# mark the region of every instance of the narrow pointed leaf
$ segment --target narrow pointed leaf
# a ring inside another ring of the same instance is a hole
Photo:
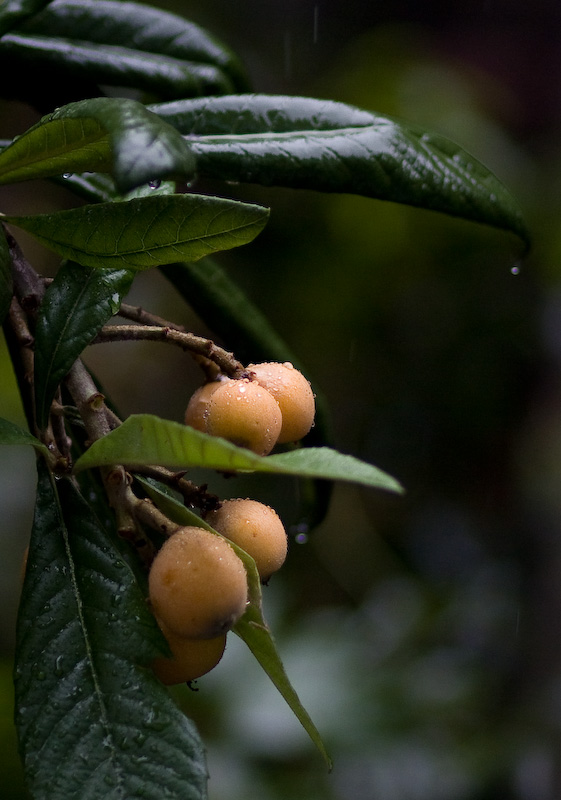
[[[135,2],[123,2],[119,0],[58,0],[30,20],[23,27],[24,32],[39,34],[46,31],[52,36],[109,45],[118,45],[144,52],[165,55],[183,61],[215,65],[228,75],[237,91],[247,89],[248,79],[245,70],[233,52],[215,37],[199,26],[175,14]]]
[[[38,314],[35,335],[35,390],[37,423],[41,429],[47,425],[52,400],[57,388],[83,350],[95,337],[101,328],[118,310],[122,300],[130,288],[134,275],[131,270],[96,270],[82,267],[72,262],[66,262],[59,269],[53,282],[48,288]]]
[[[12,265],[12,260],[4,229],[0,229],[0,324],[2,324],[10,306],[13,294]]]
[[[213,437],[181,424],[146,414],[131,415],[123,424],[103,438],[96,441],[76,463],[76,470],[117,463],[129,466],[155,464],[181,468],[200,467],[224,471],[251,471],[275,474],[293,475],[354,482],[367,486],[401,493],[402,488],[396,480],[379,469],[352,456],[343,454],[329,448],[305,448],[263,457],[236,446],[218,437]]]
[[[115,98],[95,98],[69,104],[44,117],[0,153],[0,184],[80,172],[108,172],[112,174],[119,190],[125,192],[152,179],[174,176],[187,179],[194,174],[195,162],[188,144],[178,133],[176,129],[135,101]]]
[[[171,56],[141,51],[116,45],[90,43],[72,38],[56,38],[46,35],[11,32],[0,39],[0,59],[2,63],[11,63],[18,69],[24,70],[32,68],[46,71],[55,69],[59,72],[71,74],[73,78],[91,81],[100,84],[144,90],[162,99],[169,99],[227,93],[234,91],[234,85],[228,76],[218,67],[212,64],[181,60]]]
[[[0,445],[8,445],[12,446],[31,445],[38,451],[46,455],[48,451],[46,447],[34,436],[26,430],[6,419],[0,417]]]
[[[199,173],[224,180],[333,192],[352,193],[438,211],[513,232],[527,244],[529,236],[519,208],[510,193],[491,171],[451,140],[418,127],[343,104],[309,98],[259,95],[241,95],[155,105],[150,108],[188,135],[197,158]]]
[[[0,37],[16,26],[22,23],[24,20],[40,11],[53,0],[3,0],[0,10]]]
[[[302,704],[296,691],[289,680],[271,632],[263,615],[261,583],[254,559],[237,545],[230,542],[238,556],[242,559],[248,575],[249,603],[247,610],[234,627],[234,631],[247,645],[264,670],[308,734],[327,764],[328,769],[332,769],[332,763],[319,732]],[[181,525],[197,525],[211,531],[217,535],[221,535],[181,503],[170,496],[165,487],[160,488],[157,482],[137,476],[150,497],[159,508],[171,519]]]
[[[34,216],[17,217],[9,215],[3,219],[29,232],[42,243],[62,256],[85,266],[104,268],[141,270],[184,259],[196,260],[211,253],[247,244],[263,229],[268,217],[268,208],[215,197],[188,194],[184,195],[164,195],[141,198],[115,203],[105,203]]]
[[[27,778],[34,800],[111,800],[139,796],[159,800],[165,794],[190,800],[203,800],[206,796],[206,774],[202,745],[192,725],[174,705],[167,692],[145,665],[161,652],[161,636],[118,546],[112,541],[70,481],[60,481],[57,489],[46,469],[40,469],[37,503],[17,628],[16,677],[16,724]]]

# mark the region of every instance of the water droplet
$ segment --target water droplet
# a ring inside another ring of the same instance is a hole
[[[144,727],[156,731],[161,731],[165,729],[168,724],[168,720],[164,717],[158,715],[156,711],[151,711],[144,720],[143,723]]]
[[[64,661],[63,656],[60,655],[56,658],[55,663],[55,675],[58,677],[62,677],[64,674],[64,665],[63,667]]]
[[[70,179],[73,175],[74,174],[70,172],[66,172],[61,176],[65,179]]]
[[[149,188],[154,189],[158,189],[161,185],[161,180],[157,179],[153,180],[151,180],[148,185],[149,185]]]
[[[308,541],[308,535],[305,533],[299,533],[295,536],[295,540],[297,544],[306,544]]]
[[[518,275],[520,272],[520,266],[516,264],[511,267],[510,271],[512,275]]]

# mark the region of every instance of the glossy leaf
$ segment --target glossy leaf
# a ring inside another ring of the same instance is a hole
[[[212,64],[191,62],[160,54],[140,51],[116,45],[100,45],[73,39],[54,38],[48,35],[37,35],[12,32],[5,35],[0,41],[0,57],[5,61],[10,61],[18,69],[56,70],[71,74],[74,79],[79,78],[100,84],[141,89],[163,99],[170,99],[233,92],[234,85],[228,76],[219,68]]]
[[[0,417],[0,445],[20,446],[22,445],[33,446],[39,452],[47,455],[47,448],[34,436],[26,430],[6,419]]]
[[[517,204],[501,182],[486,167],[451,140],[422,128],[340,103],[309,98],[260,95],[240,95],[154,105],[149,107],[187,135],[197,158],[199,173],[222,180],[362,195],[442,212],[513,232],[527,244],[529,236]]]
[[[47,290],[39,310],[35,334],[35,398],[37,423],[42,430],[47,424],[51,405],[56,389],[84,349],[98,333],[101,328],[118,310],[123,298],[129,290],[135,273],[128,270],[98,270],[82,267],[72,262],[66,262],[60,267],[54,280]]]
[[[0,37],[28,18],[40,11],[53,0],[4,0],[0,8]]]
[[[109,45],[118,45],[144,52],[170,56],[181,61],[216,65],[232,80],[235,91],[247,89],[248,80],[245,70],[233,52],[215,37],[199,26],[175,14],[143,4],[118,0],[56,0],[49,7],[22,26],[25,32],[38,34],[46,32],[51,36]]]
[[[190,178],[195,170],[195,164],[189,145],[173,128],[136,101],[113,98],[95,98],[69,104],[44,117],[0,153],[0,184],[4,184],[77,172],[95,171],[112,173],[119,191],[124,192],[151,180],[170,176]]]
[[[242,618],[238,621],[233,630],[247,645],[306,731],[325,761],[329,770],[333,765],[317,729],[301,702],[287,675],[272,635],[263,615],[261,583],[254,559],[234,543],[230,542],[238,556],[242,559],[248,575],[248,589],[249,605]],[[219,535],[211,526],[171,496],[165,487],[160,487],[157,482],[137,476],[151,499],[170,519],[181,525],[196,525]]]
[[[140,796],[159,800],[165,794],[190,800],[203,800],[206,796],[206,772],[202,745],[190,721],[175,707],[168,694],[145,665],[164,650],[160,634],[117,543],[110,538],[69,479],[55,484],[46,469],[40,468],[37,503],[17,628],[16,677],[16,724],[27,778],[34,800],[66,800],[86,798],[104,800]]]
[[[12,265],[11,253],[8,244],[4,230],[0,228],[0,324],[2,324],[10,306],[13,294]]]
[[[180,468],[199,467],[225,471],[250,471],[347,481],[399,493],[403,489],[396,480],[374,466],[348,455],[342,454],[330,448],[305,448],[261,457],[248,450],[236,446],[218,437],[213,437],[184,425],[147,414],[131,415],[123,424],[101,439],[97,440],[76,463],[75,470],[118,463],[130,466],[145,464],[157,464]]]
[[[141,198],[115,203],[105,203],[34,216],[5,216],[5,221],[23,229],[63,257],[91,267],[141,270],[182,259],[196,260],[211,253],[239,246],[249,242],[263,229],[268,217],[268,208],[216,197],[187,194],[189,195],[164,195]]]

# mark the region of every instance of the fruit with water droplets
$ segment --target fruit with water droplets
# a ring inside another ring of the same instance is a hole
[[[226,381],[211,394],[205,416],[205,431],[211,435],[221,437],[237,445],[248,449],[262,456],[267,455],[273,448],[277,441],[282,425],[282,415],[278,404],[269,392],[255,381],[242,379]]]
[[[279,405],[282,416],[282,426],[278,439],[278,443],[284,443],[297,441],[307,434],[313,425],[315,413],[315,401],[313,392],[310,384],[303,374],[289,362],[264,362],[264,363],[248,365],[247,371],[253,374],[254,379],[272,395]]]
[[[212,527],[248,553],[255,561],[258,572],[264,582],[285,563],[287,552],[287,535],[281,519],[273,508],[254,500],[238,498],[223,501],[218,509],[208,513],[205,518]]]
[[[180,637],[196,639],[213,639],[227,632],[244,613],[248,597],[247,576],[243,563],[225,539],[211,532],[195,526],[187,526],[178,530],[166,541],[158,552],[151,566],[148,580],[150,601],[155,615],[172,633]]]
[[[217,665],[223,656],[226,644],[226,633],[211,639],[190,639],[176,635],[158,620],[161,629],[170,647],[172,654],[172,658],[160,657],[153,660],[152,667],[157,677],[166,685],[172,685],[192,681],[207,673]]]

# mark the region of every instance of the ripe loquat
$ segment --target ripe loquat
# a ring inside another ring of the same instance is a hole
[[[223,501],[219,509],[207,513],[206,520],[212,527],[251,555],[255,561],[257,569],[262,580],[267,581],[273,573],[279,569],[285,561],[287,553],[287,538],[285,529],[276,511],[270,507],[252,499],[231,499]]]
[[[155,616],[176,636],[194,639],[212,639],[228,631],[245,611],[248,591],[246,571],[242,562],[225,539],[199,527],[189,526],[180,529],[166,540],[154,559],[148,576],[149,596]]]

